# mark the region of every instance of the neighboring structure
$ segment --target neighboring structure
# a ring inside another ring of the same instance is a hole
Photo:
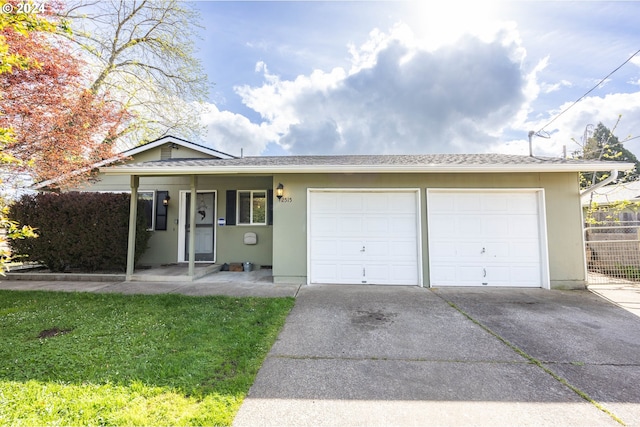
[[[630,281],[640,282],[640,181],[633,181],[608,185],[597,189],[587,197],[582,199],[585,218],[585,249],[590,283],[626,283]]]
[[[636,222],[632,225],[640,225],[640,212],[638,208],[640,205],[640,181],[632,181],[604,186],[595,190],[588,196],[582,200],[585,211],[591,207],[593,210],[591,214],[596,222]]]
[[[100,167],[100,180],[83,190],[98,191],[130,191],[134,194],[146,194],[150,202],[150,228],[154,229],[149,248],[140,263],[149,265],[188,262],[191,274],[196,263],[220,263],[250,262],[259,266],[272,266],[274,282],[440,286],[495,286],[581,288],[586,284],[583,231],[578,172],[633,168],[632,164],[493,154],[462,155],[324,156],[236,157],[168,136],[126,153],[134,158],[125,164]],[[136,278],[131,256],[127,276]]]

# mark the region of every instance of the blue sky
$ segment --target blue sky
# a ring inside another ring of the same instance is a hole
[[[443,2],[409,1],[294,2],[197,1],[194,5],[203,19],[196,51],[213,86],[202,120],[207,130],[203,143],[233,154],[259,155],[290,154],[368,154],[475,153],[490,152],[528,154],[528,131],[544,129],[548,137],[533,137],[535,155],[561,156],[565,145],[569,153],[578,149],[586,125],[601,122],[612,129],[621,114],[615,133],[621,139],[640,136],[640,54],[633,58],[580,102],[556,117],[640,49],[640,2],[456,1]],[[640,138],[630,140],[624,145],[640,156]]]

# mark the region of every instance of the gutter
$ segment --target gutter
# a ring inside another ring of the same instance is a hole
[[[174,175],[214,175],[296,173],[423,173],[518,173],[529,172],[533,173],[556,172],[581,172],[587,170],[608,171],[600,165],[585,164],[510,165],[432,165],[414,165],[401,167],[390,165],[287,165],[267,166],[263,165],[241,166],[185,166],[175,167],[159,166],[155,167],[147,165],[138,167],[134,165],[130,166],[102,167],[98,170],[107,175],[169,176]],[[602,181],[608,183],[609,179]]]
[[[581,201],[585,200],[587,196],[591,195],[594,191],[617,180],[619,172],[615,169],[610,171],[610,176],[604,180],[585,189],[580,192]]]

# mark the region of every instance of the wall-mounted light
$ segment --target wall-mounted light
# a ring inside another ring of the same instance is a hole
[[[169,204],[169,200],[171,199],[168,193],[168,191],[166,196],[162,201],[163,206],[167,207]]]
[[[279,183],[276,189],[276,195],[279,200],[283,197],[284,191],[284,187],[282,183]]]

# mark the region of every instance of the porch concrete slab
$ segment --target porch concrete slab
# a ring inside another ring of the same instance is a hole
[[[145,281],[119,282],[90,282],[72,281],[68,282],[60,281],[0,280],[0,289],[31,291],[35,290],[50,291],[114,293],[129,294],[145,294],[149,295],[170,293],[197,296],[208,296],[219,295],[243,297],[296,297],[300,284],[274,284],[266,281],[248,282],[243,283],[226,281],[222,282],[149,282]]]

